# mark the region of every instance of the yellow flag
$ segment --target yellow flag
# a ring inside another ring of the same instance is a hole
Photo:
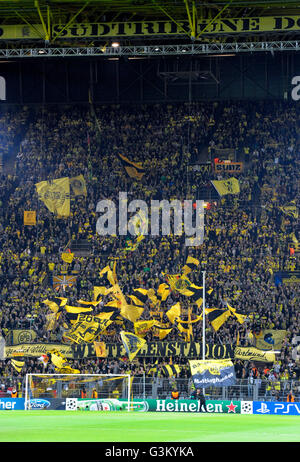
[[[135,322],[139,319],[142,314],[144,310],[144,307],[139,307],[135,305],[128,305],[127,303],[125,304],[121,304],[121,308],[120,313],[122,317],[129,320],[134,323]]]
[[[164,324],[157,321],[155,324],[155,326],[153,328],[153,335],[160,338],[159,339],[159,340],[163,340],[173,329],[173,327],[170,328],[168,325],[164,325]]]
[[[293,204],[293,200],[291,203],[284,206],[279,207],[279,208],[282,212],[288,216],[292,216],[296,219],[298,218],[299,214],[297,206]]]
[[[145,340],[135,335],[130,332],[121,331],[120,334],[123,344],[129,359],[129,361],[132,361],[137,354],[141,349],[146,342]]]
[[[243,324],[245,320],[247,317],[247,315],[242,315],[244,314],[239,313],[232,307],[227,303],[227,306],[231,313],[236,317],[240,324]]]
[[[199,267],[200,263],[200,261],[199,260],[194,258],[190,256],[187,257],[186,263],[183,267],[183,274],[188,274],[194,270],[195,270]]]
[[[56,325],[57,318],[57,314],[53,312],[49,313],[44,316],[46,317],[45,330],[50,331],[52,331]]]
[[[39,198],[51,212],[61,217],[68,217],[70,214],[70,185],[69,178],[65,177],[49,181],[43,181],[35,185]]]
[[[80,175],[75,177],[71,177],[70,180],[70,184],[72,193],[76,196],[81,196],[79,195],[87,196],[86,182],[82,174]]]
[[[20,373],[21,372],[23,367],[25,363],[25,361],[19,360],[11,359],[11,364],[14,368],[16,371]]]
[[[109,289],[108,289],[104,286],[94,286],[94,301],[97,301],[99,296],[100,295],[104,295],[104,296],[108,294]]]
[[[42,302],[45,304],[55,313],[59,312],[66,304],[68,300],[67,298],[59,297],[54,297],[53,300],[49,300],[47,299]]]
[[[168,297],[170,293],[170,289],[168,285],[165,283],[163,283],[159,285],[157,292],[157,297],[160,303],[166,300]]]
[[[74,256],[74,254],[70,252],[63,252],[61,255],[62,260],[67,263],[72,263]]]
[[[174,324],[176,319],[181,317],[181,307],[179,302],[178,302],[169,309],[166,313],[166,315],[172,324]]]
[[[120,158],[125,169],[125,170],[130,177],[135,179],[140,180],[142,179],[145,173],[144,169],[141,162],[134,162],[130,160],[125,156],[121,154],[119,154],[119,158]]]
[[[239,181],[235,178],[233,177],[226,180],[217,180],[211,181],[213,185],[221,196],[229,194],[237,194],[240,192],[240,188]]]
[[[218,331],[219,329],[226,321],[231,315],[231,313],[229,309],[224,309],[213,308],[209,309],[204,310],[207,314],[208,319],[213,327],[215,331]]]
[[[74,369],[68,365],[64,366],[59,369],[59,373],[62,374],[80,374],[80,370],[78,369]]]
[[[77,320],[73,326],[69,331],[65,332],[64,337],[78,344],[89,343],[93,342],[99,334],[103,331],[112,323],[112,319],[107,319],[107,317],[102,318],[91,315],[79,314]]]
[[[94,345],[97,358],[98,357],[104,358],[107,357],[107,354],[105,342],[96,342],[95,340]]]
[[[24,225],[31,226],[37,225],[36,224],[36,211],[24,211]]]
[[[134,330],[136,335],[141,337],[145,336],[150,329],[155,325],[156,321],[154,320],[150,320],[148,321],[138,321],[134,323]]]
[[[59,369],[64,366],[66,365],[67,361],[63,354],[57,350],[54,349],[47,352],[51,354],[51,362],[54,364],[55,368]]]
[[[106,274],[107,279],[111,285],[112,286],[114,286],[116,283],[117,282],[116,279],[115,271],[112,270],[108,264],[106,267],[102,269],[99,273],[100,278],[101,278]]]

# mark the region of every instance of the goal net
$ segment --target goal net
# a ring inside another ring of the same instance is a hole
[[[65,401],[65,410],[130,410],[131,390],[131,375],[113,374],[26,374],[25,397],[25,410],[36,408],[38,400],[50,400],[56,398]]]

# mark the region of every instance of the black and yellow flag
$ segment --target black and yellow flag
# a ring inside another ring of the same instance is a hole
[[[156,322],[152,329],[153,335],[159,338],[159,340],[163,340],[173,329],[173,327],[171,327],[158,321],[156,321]]]
[[[80,300],[76,302],[76,306],[66,304],[63,308],[65,312],[66,318],[72,323],[77,321],[77,316],[80,314],[87,314],[92,315],[94,312],[95,308],[100,302],[100,300],[95,302],[88,302]]]
[[[141,180],[145,174],[145,170],[141,162],[134,162],[130,160],[126,157],[119,153],[119,157],[129,177],[139,180]]]
[[[55,349],[48,351],[47,354],[50,355],[50,361],[55,367],[55,371],[61,374],[79,374],[81,370],[75,369],[74,369],[69,365],[67,360],[65,356],[59,351]]]
[[[180,291],[182,287],[184,288],[191,284],[191,282],[186,276],[179,273],[175,274],[173,274],[161,273],[165,276],[166,280],[169,285],[171,290],[174,291]]]
[[[136,355],[141,349],[146,342],[145,340],[130,332],[121,331],[120,334],[122,342],[128,356],[130,362],[134,359]]]
[[[168,285],[165,283],[161,283],[163,284],[160,284],[157,290],[157,297],[159,304],[159,305],[167,299],[170,293],[170,289]]]
[[[154,320],[141,320],[143,321],[138,321],[134,323],[134,330],[136,335],[140,337],[144,337],[151,329],[155,324],[157,322]]]
[[[246,318],[248,316],[241,313],[237,312],[237,310],[232,307],[227,303],[227,306],[230,311],[237,319],[240,324],[242,324],[244,323]]]
[[[104,286],[94,286],[93,291],[94,289],[94,301],[98,301],[100,296],[102,295],[103,296],[107,295],[111,290],[112,289],[109,289]]]
[[[23,367],[25,363],[25,361],[20,359],[19,360],[13,359],[11,359],[11,364],[18,373],[20,373],[21,372]]]
[[[70,216],[70,182],[68,177],[63,177],[65,178],[61,178],[47,181],[43,181],[35,184],[38,196],[38,197],[45,205],[49,211],[60,217],[66,217]]]
[[[291,201],[290,203],[283,206],[280,206],[279,208],[285,215],[290,216],[296,219],[297,219],[299,215],[298,208],[295,201]]]
[[[213,308],[211,309],[206,309],[205,311],[207,314],[208,319],[215,331],[218,331],[219,329],[226,321],[231,315],[231,313],[229,309],[223,309]]]
[[[200,308],[203,302],[203,297],[202,299],[203,293],[203,287],[198,286],[194,284],[191,284],[186,290],[183,294],[184,295],[188,297],[189,297],[189,302],[195,304]]]
[[[57,313],[61,311],[66,304],[68,300],[67,298],[59,297],[55,297],[51,300],[49,300],[47,299],[42,302],[47,305],[54,313]]]
[[[146,289],[138,288],[133,290],[134,291],[134,295],[130,295],[128,296],[135,305],[140,306],[144,306],[148,299],[148,290]]]
[[[170,365],[165,365],[161,367],[162,374],[168,377],[178,376],[180,374],[181,368],[179,365],[175,365],[174,364]]]
[[[113,311],[109,317],[109,313],[105,313],[101,315],[94,316],[89,314],[79,314],[76,320],[71,329],[64,333],[64,337],[69,340],[73,342],[78,344],[89,343],[95,341],[96,337],[102,332],[113,322],[111,318]]]
[[[241,191],[240,190],[239,180],[233,177],[226,180],[212,180],[211,182],[221,197],[222,196],[229,194],[237,194]]]
[[[174,305],[165,313],[169,320],[172,324],[175,324],[175,322],[181,315],[181,306],[179,302]]]
[[[188,274],[195,270],[197,270],[200,264],[200,261],[190,256],[187,257],[186,263],[183,267],[183,274]]]
[[[147,375],[153,375],[157,373],[158,371],[158,358],[156,361],[149,370],[148,369]]]
[[[71,193],[75,196],[87,196],[87,192],[86,183],[84,178],[82,174],[75,177],[71,177],[70,180]]]

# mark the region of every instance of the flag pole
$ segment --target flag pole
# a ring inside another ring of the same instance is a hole
[[[202,270],[203,278],[203,299],[202,308],[203,312],[202,319],[202,331],[203,329],[202,338],[202,360],[205,360],[205,348],[206,344],[205,331],[205,273],[207,272],[203,271]],[[202,389],[203,395],[205,394],[205,388]]]
[[[207,272],[203,271],[202,270],[203,278],[203,301],[202,305],[203,309],[202,322],[203,335],[202,336],[202,359],[205,360],[205,347],[206,343],[205,334],[205,273]]]

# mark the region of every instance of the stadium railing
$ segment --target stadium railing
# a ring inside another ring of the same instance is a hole
[[[205,388],[205,394],[207,399],[216,400],[258,401],[286,401],[289,390],[292,390],[295,397],[295,402],[300,402],[300,381],[296,380],[289,380],[279,381],[279,385],[273,382],[270,387],[270,382],[263,380],[258,380],[256,383],[250,384],[247,379],[238,379],[235,385],[227,387],[209,387]],[[191,380],[187,378],[161,378],[142,375],[135,376],[131,386],[131,397],[137,399],[170,399],[172,390],[176,387],[179,392],[180,399],[189,399],[191,395]],[[4,377],[0,377],[0,383],[5,385],[5,390],[13,385],[12,384],[22,380],[22,378]],[[52,391],[46,393],[48,398],[55,397],[60,398],[59,393],[54,395]],[[1,398],[10,398],[9,392]],[[23,382],[23,392],[25,389],[25,379]],[[79,397],[79,390],[76,396]]]

